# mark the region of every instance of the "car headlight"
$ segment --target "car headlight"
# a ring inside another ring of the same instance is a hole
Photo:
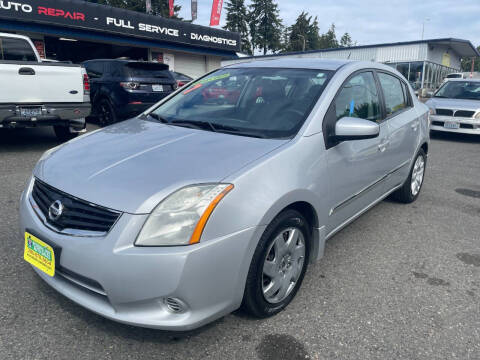
[[[214,209],[219,202],[234,186],[231,184],[205,184],[185,187],[173,193],[163,200],[153,211],[149,216],[142,229],[135,243],[136,246],[172,246],[193,244],[199,242],[205,225]]]

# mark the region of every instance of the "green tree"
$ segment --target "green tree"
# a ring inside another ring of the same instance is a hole
[[[475,57],[473,58],[462,58],[461,61],[461,67],[462,71],[466,72],[470,72],[471,70],[472,63],[472,59],[474,59],[474,71],[476,72],[480,72],[480,57]],[[479,47],[478,45],[477,50],[480,51],[480,46]]]
[[[248,16],[246,7],[245,6],[244,0],[229,0],[226,5],[226,24],[223,28],[230,31],[237,32],[241,34],[241,43],[242,51],[249,54],[252,54],[252,50],[251,45],[249,38]]]
[[[341,38],[340,43],[340,47],[349,47],[354,46],[354,42],[352,41],[351,37],[348,32],[345,32]]]
[[[282,22],[279,15],[278,5],[272,0],[253,0],[249,8],[250,9],[249,18],[250,32],[252,40],[252,49],[257,48],[263,50],[263,54],[265,54],[269,51],[275,52],[281,49],[282,45],[281,40],[282,28]]]
[[[311,16],[308,16],[308,13],[302,12],[297,18],[295,23],[290,27],[288,29],[289,34],[288,37],[287,51],[302,51],[305,47],[305,51],[310,48],[308,34],[309,36],[310,28]]]
[[[146,12],[146,5],[144,0],[86,0],[88,1],[111,6],[139,12]],[[169,7],[168,0],[151,0],[152,6],[152,14],[168,18],[169,16]],[[179,19],[178,14],[181,9],[181,5],[174,5],[174,14],[173,18]]]
[[[333,48],[338,48],[339,46],[338,39],[337,41],[335,30],[335,24],[332,23],[328,31],[320,36],[320,48],[324,49]]]

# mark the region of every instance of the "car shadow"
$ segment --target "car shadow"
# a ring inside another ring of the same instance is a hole
[[[61,143],[56,138],[53,130],[49,126],[44,128],[17,128],[13,129],[5,128],[0,129],[0,151],[33,151],[46,150]]]
[[[480,144],[480,133],[479,135],[471,134],[465,134],[449,132],[435,131],[431,131],[430,135],[431,139],[439,140],[452,141],[464,143]]]

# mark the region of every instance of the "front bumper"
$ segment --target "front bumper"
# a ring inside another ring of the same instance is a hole
[[[1,127],[9,127],[7,128],[22,127],[51,126],[69,126],[75,129],[83,129],[85,125],[85,117],[90,116],[91,108],[90,103],[60,103],[56,104],[50,103],[48,104],[6,104],[0,105],[0,123]],[[42,107],[42,114],[38,116],[22,116],[19,109],[23,107]]]
[[[59,234],[45,226],[33,209],[34,202],[28,190],[22,195],[20,207],[20,227],[22,238],[26,229],[56,249],[61,248],[58,266],[55,276],[51,277],[34,268],[41,278],[58,291],[80,305],[107,318],[120,322],[138,326],[167,330],[189,330],[203,325],[231,312],[240,306],[249,265],[258,238],[265,227],[254,227],[229,235],[190,246],[162,247],[135,247],[133,244],[147,216],[124,213],[105,237],[78,237]],[[183,313],[172,313],[165,304],[166,297],[179,299],[187,305]]]
[[[480,134],[480,120],[471,118],[451,117],[446,116],[432,115],[431,118],[430,130],[456,133],[469,134]],[[444,125],[446,121],[450,122],[454,122],[460,124],[458,129],[445,128]]]

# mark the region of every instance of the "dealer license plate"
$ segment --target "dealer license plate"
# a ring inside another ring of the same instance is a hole
[[[30,117],[40,116],[42,115],[42,111],[41,107],[34,107],[32,108],[20,108],[20,112],[21,116]]]
[[[161,92],[165,90],[163,90],[163,85],[155,84],[153,85],[152,86],[152,90],[157,92]]]
[[[42,271],[50,276],[54,277],[55,271],[55,260],[54,251],[52,247],[28,232],[25,232],[24,260]]]
[[[444,124],[444,128],[451,129],[458,129],[460,128],[460,124],[457,122],[450,121],[446,121]]]

